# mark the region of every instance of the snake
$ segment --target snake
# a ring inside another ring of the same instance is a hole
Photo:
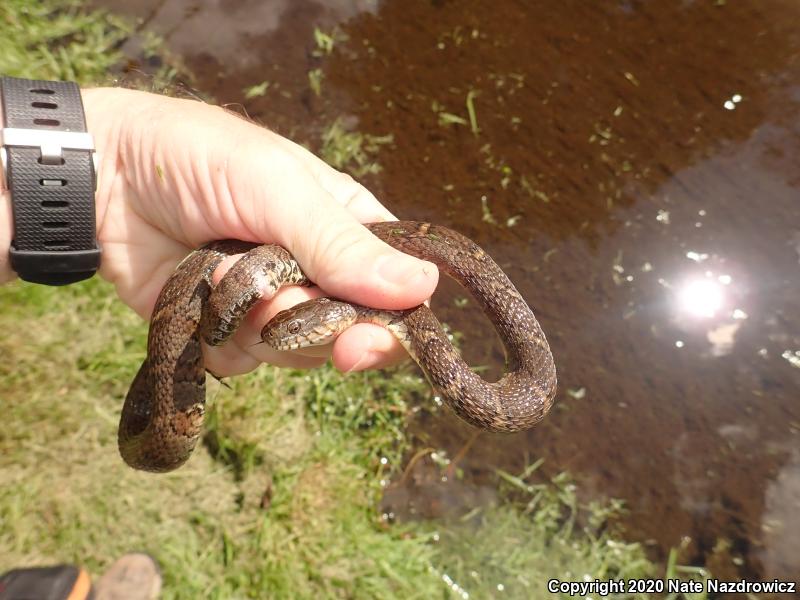
[[[447,227],[420,221],[386,221],[365,224],[366,229],[395,249],[433,263],[468,291],[491,321],[505,349],[506,371],[497,382],[486,382],[468,366],[450,340],[441,323],[426,303],[407,310],[380,310],[326,298],[311,299],[279,313],[266,324],[261,333],[262,341],[282,351],[328,342],[355,322],[370,322],[388,328],[419,367],[435,391],[459,418],[482,430],[512,433],[527,429],[542,421],[554,402],[557,383],[555,363],[544,332],[529,305],[495,261],[471,239]],[[201,344],[221,345],[230,338],[250,309],[261,299],[268,299],[283,285],[312,285],[293,256],[279,245],[220,239],[209,243],[187,255],[167,280],[156,301],[150,321],[147,344],[147,354],[126,395],[118,431],[118,447],[123,460],[132,468],[154,472],[172,471],[186,462],[201,435],[205,410],[206,371]],[[227,256],[244,254],[214,287],[211,274]]]

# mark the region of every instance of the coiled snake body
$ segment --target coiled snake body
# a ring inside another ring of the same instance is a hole
[[[263,330],[262,339],[280,350],[316,342],[312,337],[321,329],[333,334],[358,320],[380,323],[394,333],[453,412],[471,424],[491,431],[512,432],[528,428],[540,421],[551,407],[556,390],[556,371],[547,340],[531,309],[499,266],[473,241],[445,227],[415,221],[400,221],[366,224],[371,233],[405,253],[431,261],[472,293],[494,325],[507,351],[507,373],[496,383],[486,383],[463,362],[430,309],[423,305],[406,311],[383,311],[321,299],[309,301],[277,315]],[[201,348],[201,338],[214,345],[223,343],[236,329],[246,313],[262,296],[269,297],[283,284],[310,285],[292,256],[281,247],[229,240],[213,242],[190,254],[179,266],[160,292],[151,320],[147,355],[126,397],[119,428],[119,452],[131,467],[151,471],[170,471],[187,461],[201,433],[204,411],[206,375]],[[227,255],[245,253],[213,290],[210,281],[212,272]],[[323,314],[334,314],[334,324],[324,321]]]

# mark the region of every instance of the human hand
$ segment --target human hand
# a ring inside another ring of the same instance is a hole
[[[426,300],[436,287],[438,272],[435,265],[400,253],[373,236],[358,223],[395,219],[368,191],[347,175],[335,170],[303,148],[274,133],[250,123],[215,106],[124,89],[99,88],[82,91],[88,124],[101,159],[97,195],[98,239],[104,252],[99,274],[113,283],[121,299],[144,317],[149,317],[161,287],[179,262],[194,248],[211,240],[230,238],[280,244],[293,254],[307,275],[330,295],[374,307],[392,309],[409,308]],[[260,329],[275,313],[308,298],[323,295],[319,288],[288,287],[254,308],[236,335],[222,348],[203,347],[207,368],[220,377],[250,371],[262,362],[303,368],[321,365],[332,354],[335,366],[344,371],[389,365],[405,355],[391,333],[378,326],[360,323],[343,333],[333,346],[279,353],[258,342]],[[213,275],[216,283],[236,258],[225,261]]]

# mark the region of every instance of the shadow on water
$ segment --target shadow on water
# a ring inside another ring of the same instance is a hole
[[[362,132],[395,137],[377,158],[384,170],[364,180],[399,217],[439,221],[472,236],[494,256],[533,305],[549,337],[559,367],[560,391],[555,410],[538,429],[512,436],[478,435],[447,413],[422,414],[412,428],[420,444],[459,454],[465,482],[444,481],[425,456],[384,499],[385,509],[400,518],[465,510],[493,499],[487,483],[495,467],[517,472],[541,455],[546,473],[570,470],[588,496],[626,499],[628,530],[660,556],[688,535],[687,561],[707,564],[717,577],[791,577],[800,569],[800,177],[800,5],[793,1],[560,3],[504,1],[271,1],[105,0],[102,4],[143,18],[143,28],[161,33],[197,75],[195,86],[223,103],[242,103],[251,117],[316,148],[323,126],[338,117]],[[454,285],[442,285],[433,305],[442,318],[466,333],[465,354],[471,364],[488,364],[496,375],[503,360],[488,323]],[[313,27],[344,33],[328,56],[314,55]],[[322,94],[313,93],[306,73],[322,68]],[[268,80],[264,95],[245,101],[243,89]],[[472,98],[476,120],[470,124],[466,97]]]

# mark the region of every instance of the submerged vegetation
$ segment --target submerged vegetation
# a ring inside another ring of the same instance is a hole
[[[322,144],[319,155],[329,164],[340,170],[345,170],[351,173],[356,177],[362,177],[367,174],[380,172],[380,164],[373,158],[382,145],[390,144],[393,140],[392,134],[378,136],[347,130],[340,119],[336,119],[322,132]]]
[[[546,580],[653,576],[654,568],[638,545],[617,541],[610,526],[618,504],[580,506],[575,487],[564,474],[551,481],[537,480],[536,463],[523,474],[497,473],[498,500],[456,519],[389,524],[379,516],[378,504],[387,482],[396,476],[408,449],[405,428],[412,406],[433,407],[427,384],[407,367],[388,372],[342,375],[329,366],[311,372],[267,367],[210,390],[206,439],[185,468],[160,476],[132,471],[123,464],[116,450],[116,428],[124,396],[145,352],[146,325],[117,299],[111,285],[97,279],[64,288],[50,288],[17,282],[0,288],[0,402],[6,419],[0,434],[0,565],[7,567],[69,561],[83,564],[98,574],[123,552],[142,549],[160,561],[165,577],[164,598],[343,598],[548,598]],[[0,35],[0,71],[31,77],[77,79],[85,83],[103,82],[110,67],[121,59],[114,49],[130,31],[122,22],[104,15],[80,12],[72,0],[48,0],[33,7],[24,0],[7,0],[0,9],[0,27],[14,35]],[[323,158],[358,175],[378,168],[370,154],[392,139],[349,132],[337,120],[325,131]],[[251,95],[264,94],[267,82],[251,87]],[[317,36],[317,47],[325,53],[329,38]]]

